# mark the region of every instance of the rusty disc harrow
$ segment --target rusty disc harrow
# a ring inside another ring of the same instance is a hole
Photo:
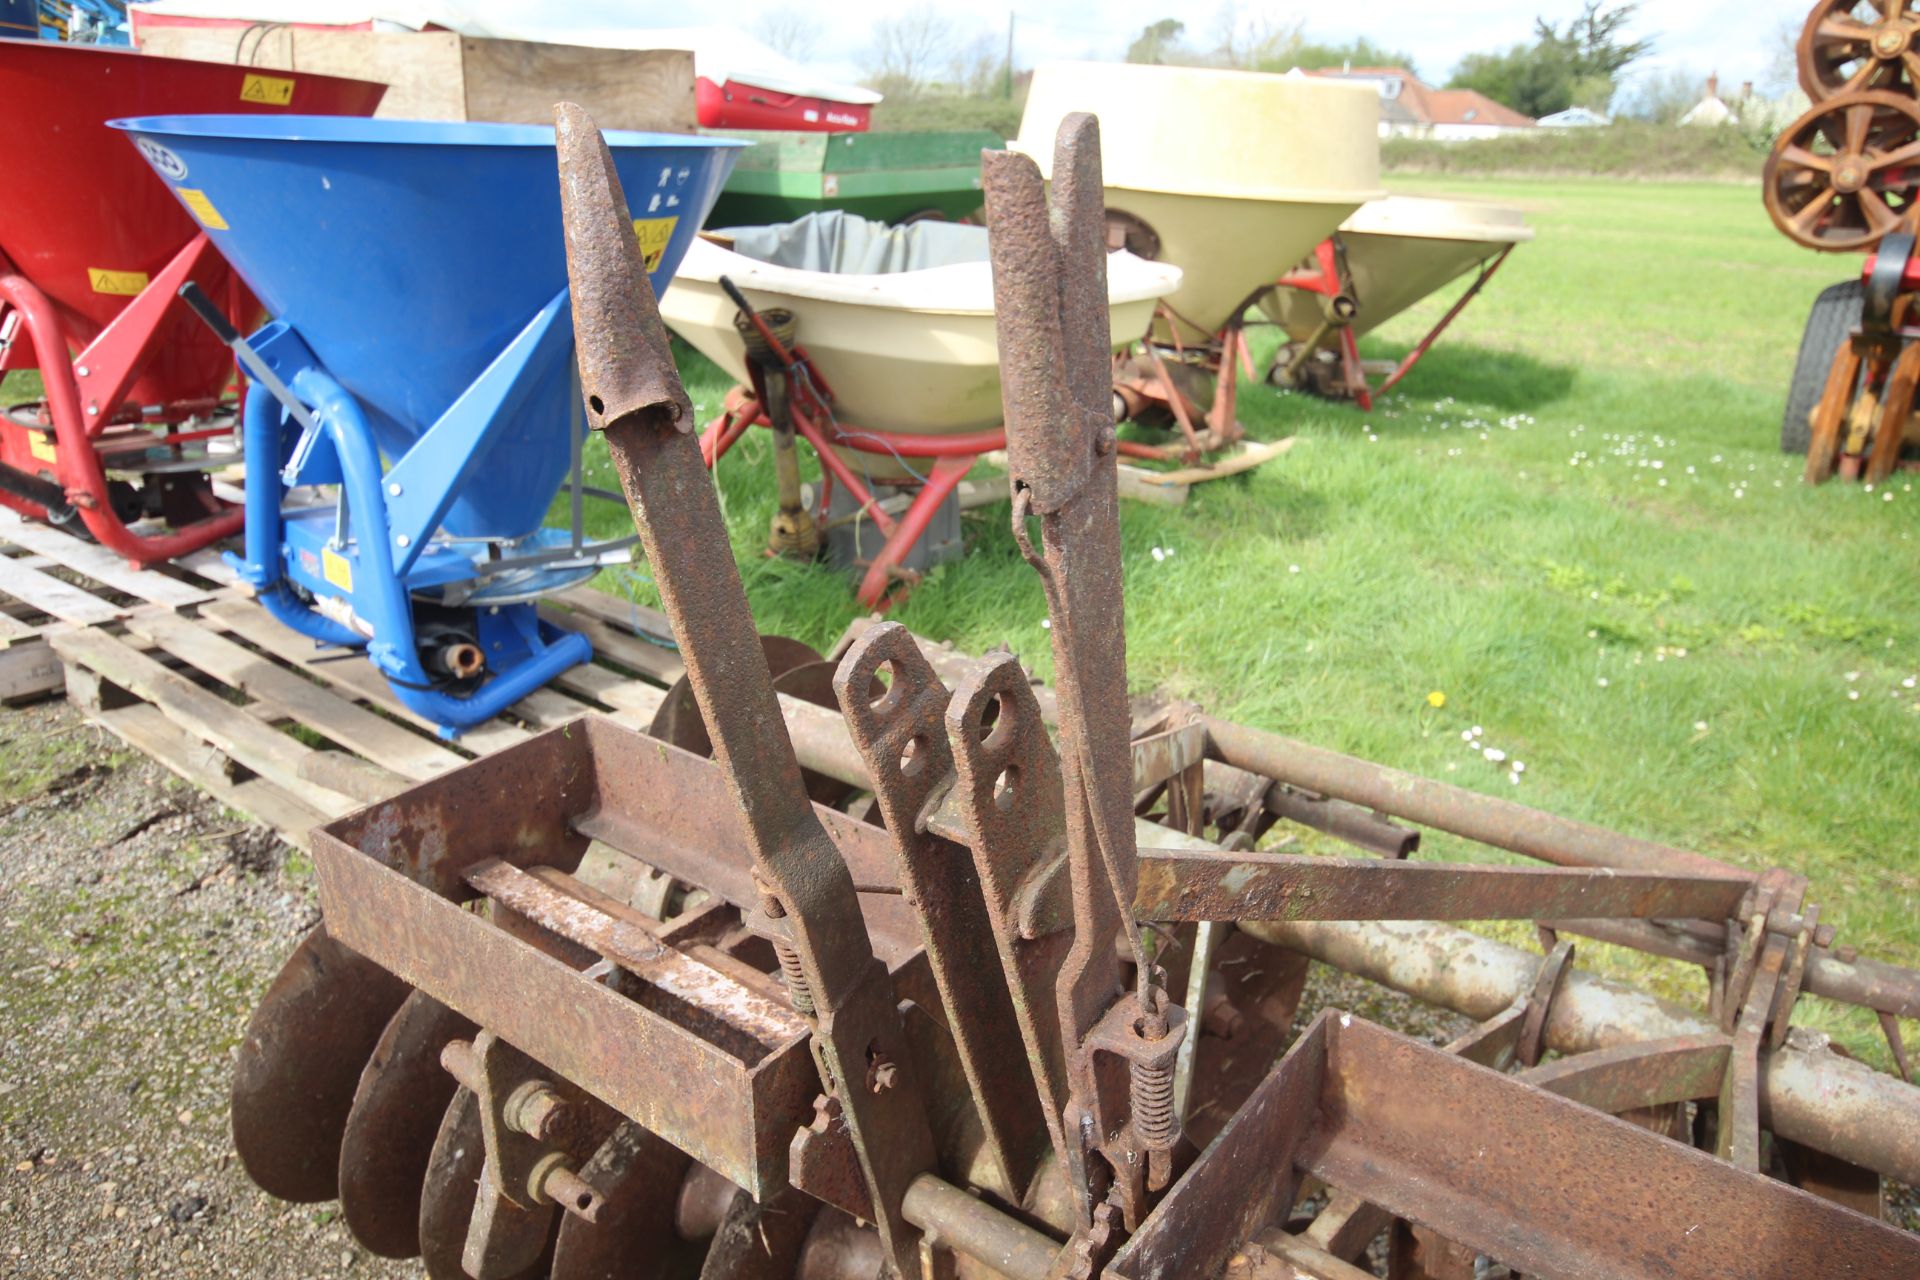
[[[1796,874],[1749,871],[1383,769],[1178,707],[1136,723],[1128,704],[1097,121],[1065,121],[1049,187],[1030,157],[993,152],[983,164],[1007,402],[1015,538],[1047,594],[1056,686],[1039,691],[1011,653],[970,660],[927,648],[896,623],[869,626],[835,662],[784,663],[756,633],[609,156],[583,111],[560,108],[558,138],[582,389],[620,475],[688,673],[671,741],[591,717],[538,735],[316,829],[312,841],[327,924],[302,943],[256,1013],[234,1081],[235,1138],[250,1174],[283,1198],[342,1197],[350,1230],[377,1252],[420,1256],[433,1280],[822,1280],[1360,1275],[1351,1264],[1384,1233],[1402,1278],[1480,1275],[1486,1259],[1528,1276],[1744,1280],[1803,1275],[1920,1276],[1920,1240],[1873,1220],[1881,1173],[1920,1177],[1920,1090],[1788,1034],[1803,991],[1874,1009],[1904,1064],[1897,1018],[1920,1014],[1920,975],[1846,953]],[[1456,1009],[1467,1029],[1442,1050],[1332,1009],[1294,1025],[1315,959]],[[1707,1011],[1686,1011],[1577,969],[1576,935],[1681,960],[1709,975]],[[1416,862],[1414,823],[1553,865]],[[1544,956],[1436,923],[1494,918],[1540,925]],[[1288,849],[1279,822],[1354,846],[1333,857]]]

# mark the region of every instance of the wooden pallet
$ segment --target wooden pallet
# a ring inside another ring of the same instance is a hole
[[[0,702],[14,703],[60,690],[63,680],[60,660],[46,642],[48,634],[65,628],[119,625],[137,613],[169,613],[198,606],[232,589],[237,579],[214,551],[201,551],[161,567],[142,570],[100,546],[0,509]]]
[[[47,638],[62,664],[69,700],[115,735],[229,805],[273,827],[287,842],[304,849],[311,827],[543,730],[595,712],[645,731],[681,669],[664,616],[589,588],[577,588],[552,597],[541,612],[593,640],[595,662],[574,668],[494,719],[448,742],[438,736],[436,726],[405,708],[363,654],[323,648],[285,627],[240,592],[213,593],[192,609],[129,611],[112,627],[97,625],[54,631]]]

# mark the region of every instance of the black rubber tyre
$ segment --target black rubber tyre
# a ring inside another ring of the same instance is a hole
[[[1857,278],[1829,286],[1818,295],[1810,311],[1794,368],[1781,429],[1781,449],[1787,454],[1806,455],[1810,442],[1810,416],[1820,400],[1836,352],[1853,327],[1859,323],[1863,302],[1863,284]]]

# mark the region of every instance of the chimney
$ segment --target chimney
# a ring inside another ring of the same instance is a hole
[[[1718,82],[1717,72],[1708,77],[1706,84],[1706,97],[1710,99],[1718,98]]]
[[[1750,100],[1753,96],[1753,81],[1747,81],[1742,83],[1740,98],[1743,101]]]

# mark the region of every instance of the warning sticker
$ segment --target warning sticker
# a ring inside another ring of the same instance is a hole
[[[175,189],[176,193],[200,222],[204,226],[211,230],[229,230],[229,225],[202,190],[180,187]]]
[[[337,552],[329,548],[323,548],[322,555],[323,576],[327,582],[343,591],[352,592],[352,574],[351,563]]]
[[[137,296],[149,285],[149,276],[144,272],[110,270],[98,268],[87,268],[92,291],[101,294],[123,296]]]
[[[295,85],[295,79],[250,73],[243,80],[240,96],[242,101],[277,106],[285,106],[291,103]]]
[[[678,220],[677,215],[659,218],[635,219],[633,224],[647,272],[654,273],[660,268]]]
[[[29,452],[35,459],[50,463],[57,463],[57,453],[53,438],[38,431],[28,431]]]

